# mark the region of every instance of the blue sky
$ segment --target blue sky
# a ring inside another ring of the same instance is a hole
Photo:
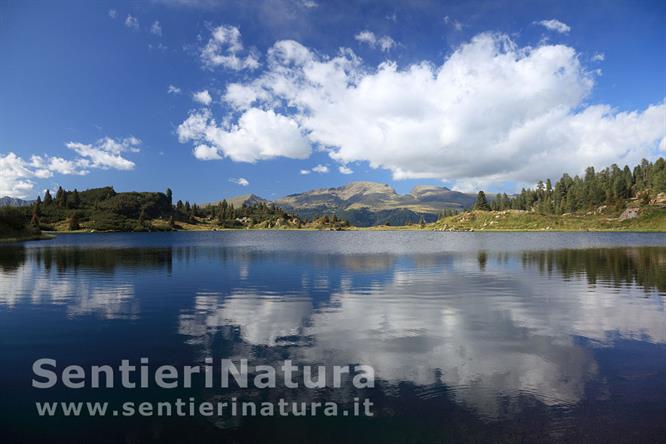
[[[541,177],[581,171],[588,163],[599,167],[663,155],[666,145],[666,1],[595,2],[481,1],[452,2],[280,0],[256,1],[163,0],[150,2],[3,2],[0,6],[0,194],[32,198],[46,188],[88,188],[113,184],[117,191],[173,189],[176,198],[200,203],[249,192],[272,198],[317,187],[337,186],[355,180],[385,181],[404,193],[417,184],[440,184],[464,190],[512,191]]]

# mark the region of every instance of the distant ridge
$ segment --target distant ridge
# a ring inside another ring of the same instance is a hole
[[[13,198],[8,196],[5,196],[0,198],[0,206],[7,206],[22,207],[29,206],[33,205],[34,201],[29,201],[17,198]]]
[[[372,211],[407,209],[415,212],[436,214],[445,209],[461,209],[471,207],[475,199],[475,195],[453,191],[445,187],[431,186],[427,185],[414,187],[409,194],[399,195],[390,185],[373,182],[353,182],[344,186],[333,188],[324,188],[293,194],[277,200],[276,204],[286,209],[295,211],[310,209],[318,209],[325,211],[364,209]]]
[[[354,225],[363,226],[382,224],[402,225],[406,223],[417,223],[422,217],[427,221],[434,221],[440,213],[446,210],[462,210],[473,205],[476,195],[453,191],[445,187],[425,185],[414,187],[409,194],[399,195],[390,185],[374,182],[352,182],[344,186],[333,188],[322,188],[289,195],[275,201],[277,205],[286,211],[295,213],[303,217],[311,218],[326,214],[335,214],[348,220]]]
[[[236,208],[263,203],[273,203],[285,211],[309,219],[314,219],[322,216],[335,214],[357,226],[368,226],[384,224],[393,225],[401,225],[419,222],[422,218],[427,222],[434,222],[440,214],[448,210],[461,210],[472,207],[477,195],[463,193],[443,187],[428,185],[415,186],[408,194],[400,195],[388,184],[366,181],[356,181],[339,187],[321,188],[288,195],[274,201],[252,194],[247,194],[224,199]]]
[[[227,201],[227,203],[233,205],[236,209],[244,206],[252,206],[261,203],[270,203],[270,201],[254,194],[245,194],[223,199]],[[218,205],[221,201],[213,203]]]

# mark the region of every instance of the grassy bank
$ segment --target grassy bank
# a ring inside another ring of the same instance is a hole
[[[0,237],[0,243],[8,243],[28,241],[39,240],[49,240],[54,238],[55,236],[47,234],[38,233],[26,233],[24,234],[20,234],[8,235]]]
[[[646,206],[640,209],[638,217],[623,220],[618,214],[604,214],[592,213],[580,214],[548,215],[531,212],[514,210],[498,211],[474,211],[443,218],[433,224],[427,225],[426,229],[449,231],[621,231],[666,232],[666,208]]]

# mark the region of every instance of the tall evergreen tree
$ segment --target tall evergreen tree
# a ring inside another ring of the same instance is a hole
[[[490,211],[491,209],[486,197],[485,193],[483,191],[479,191],[475,202],[473,208],[476,210],[486,211]]]
[[[79,219],[79,215],[77,211],[74,211],[71,215],[69,221],[68,227],[70,231],[75,231],[80,229]]]
[[[70,196],[67,200],[68,207],[71,208],[78,209],[81,203],[79,194],[76,188],[72,193],[71,198]]]
[[[41,208],[41,201],[38,196],[38,199],[33,207],[33,211],[31,220],[30,225],[34,227],[39,228],[40,224]]]
[[[168,204],[170,207],[173,206],[172,198],[173,200],[172,190],[169,188],[167,188],[165,193],[167,198]]]
[[[56,206],[63,208],[65,208],[66,204],[66,193],[60,185],[56,193],[55,202]]]

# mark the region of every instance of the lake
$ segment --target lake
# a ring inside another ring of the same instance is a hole
[[[666,435],[666,234],[614,233],[291,232],[245,231],[205,233],[63,234],[52,240],[0,246],[0,390],[1,442],[384,442],[657,442]],[[209,359],[247,360],[252,365],[282,365],[287,359],[300,366],[366,365],[374,369],[374,386],[358,388],[345,377],[341,387],[290,388],[278,380],[277,388],[204,387],[200,380],[190,388],[66,388],[61,382],[49,389],[33,388],[33,363],[42,357],[57,360],[58,372],[67,365],[118,365],[124,358],[138,364],[143,356],[153,365],[202,365]],[[37,416],[35,402],[57,401],[154,402],[180,397],[195,400],[330,401],[349,408],[356,398],[372,400],[372,415],[283,417],[219,416]]]

